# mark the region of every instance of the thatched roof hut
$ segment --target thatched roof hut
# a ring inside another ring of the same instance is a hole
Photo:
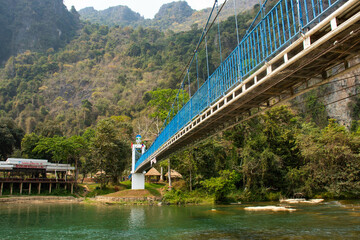
[[[158,182],[160,179],[161,174],[154,168],[151,168],[145,175],[146,180],[149,182]]]
[[[98,171],[95,175],[95,176],[99,176],[104,174],[105,175],[106,175],[105,171],[101,170],[103,171]]]
[[[176,171],[172,169],[171,170],[171,178],[183,178],[181,174]],[[167,174],[166,172],[165,177],[168,177],[168,173]]]
[[[155,168],[151,168],[145,175],[146,176],[160,176],[161,175]]]

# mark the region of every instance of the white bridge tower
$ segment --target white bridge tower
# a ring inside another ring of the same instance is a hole
[[[137,161],[145,151],[146,147],[144,144],[141,144],[141,137],[142,136],[138,135],[136,137],[136,144],[132,144],[132,168],[131,172],[132,176],[132,189],[145,189],[145,172],[141,173],[135,173],[135,165]]]

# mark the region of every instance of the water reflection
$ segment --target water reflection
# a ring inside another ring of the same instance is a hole
[[[142,228],[145,224],[145,209],[142,207],[135,207],[131,208],[129,217],[128,224],[129,229],[137,229]]]

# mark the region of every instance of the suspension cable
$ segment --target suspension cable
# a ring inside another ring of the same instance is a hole
[[[259,11],[254,19],[248,28],[245,35],[243,36],[243,40],[246,36],[247,38],[247,36],[250,31],[252,27],[256,22],[260,14],[263,14],[263,9],[265,6],[268,0],[265,0],[263,4],[260,7]]]
[[[197,90],[199,90],[199,76],[198,61],[198,54],[196,51],[196,65],[197,79]]]
[[[190,99],[191,97],[191,89],[190,86],[191,88],[190,77],[190,72],[188,68],[188,81],[189,95]]]
[[[183,97],[183,103],[182,108],[185,104],[185,102],[184,95],[185,97],[185,92],[184,87],[185,89],[184,84],[182,84],[183,88],[182,90],[184,91],[182,91]]]
[[[206,51],[207,49],[207,41],[206,37],[208,34],[214,23],[217,19],[220,13],[227,2],[227,0],[224,1],[214,18],[209,27],[208,26],[209,23],[213,13],[216,6],[217,0],[215,0],[211,11],[206,24],[205,25],[201,36],[192,56],[189,60],[182,72],[181,71],[180,77],[184,75],[184,78],[183,77],[182,84],[183,86],[186,79],[186,73],[185,76],[184,74],[186,70],[188,70],[189,67],[192,63],[194,59],[194,57],[199,48],[201,44],[205,37],[206,47]],[[210,77],[209,71],[208,54],[207,52],[207,65],[208,77]],[[181,88],[179,88],[176,98],[178,98],[180,94]],[[163,129],[166,125],[166,120],[165,121],[161,129]],[[168,118],[170,117],[168,113],[168,115],[166,119]],[[175,100],[174,103],[173,102],[172,107],[174,106]]]
[[[234,8],[235,22],[236,28],[237,38],[237,42],[239,46],[240,43],[239,35],[238,24],[237,15],[236,4],[236,0],[234,0]]]
[[[220,23],[219,18],[217,18],[218,30],[219,45],[220,59],[220,66],[222,62],[222,52],[221,43],[220,28]],[[216,0],[217,13],[218,12],[219,14],[219,11],[218,0]]]
[[[209,68],[208,52],[207,40],[207,36],[205,36],[205,43],[206,55],[207,69],[207,78],[209,78],[210,77]]]

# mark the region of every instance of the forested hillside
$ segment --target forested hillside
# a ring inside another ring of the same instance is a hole
[[[74,36],[74,32],[79,26],[75,10],[68,12],[59,1],[52,2],[58,11],[69,16],[63,23],[69,31],[61,28],[61,37],[42,45],[42,30],[57,31],[51,21],[32,35],[40,42],[30,46],[17,45],[15,40],[9,42],[18,48],[15,52],[7,47],[1,47],[9,56],[0,71],[0,110],[1,160],[11,156],[49,159],[58,162],[67,162],[76,166],[77,172],[86,173],[105,170],[108,178],[117,183],[121,176],[127,176],[130,159],[127,154],[135,135],[140,133],[149,145],[156,137],[182,79],[181,73],[194,50],[202,31],[201,26],[194,25],[191,30],[183,32],[163,31],[149,27],[116,26],[112,27],[84,22]],[[305,196],[352,197],[360,195],[360,130],[359,126],[360,112],[360,98],[353,98],[349,111],[353,120],[351,131],[330,118],[323,102],[319,100],[318,93],[314,91],[303,96],[303,108],[279,107],[172,156],[171,163],[184,177],[185,183],[165,197],[170,201],[181,202],[191,196],[190,190],[194,190],[196,194],[214,195],[218,201],[231,200],[257,200],[274,199],[300,192]],[[220,23],[222,51],[222,57],[227,56],[237,44],[234,16]],[[213,72],[220,63],[218,28],[213,28],[208,34],[209,72]],[[259,5],[238,15],[239,35],[243,36],[259,9]],[[198,56],[199,66],[198,74],[200,85],[207,77],[205,46],[201,45]],[[177,10],[167,4],[154,20],[165,21]],[[32,1],[38,8],[37,16],[47,16],[42,9],[50,6],[50,1]],[[3,39],[13,37],[14,27],[8,22],[1,31],[10,30],[8,34],[0,35]],[[192,77],[192,91],[197,89],[196,77]],[[196,68],[191,68],[190,76],[197,76]],[[184,101],[189,98],[187,93],[181,91]],[[27,19],[29,23],[39,23],[32,19]],[[0,20],[6,19],[1,13]],[[270,7],[275,1],[269,1]],[[67,45],[61,45],[71,39]]]
[[[0,105],[1,115],[13,118],[27,133],[37,131],[48,124],[56,122],[56,126],[65,135],[81,133],[83,129],[96,123],[97,119],[104,116],[121,115],[126,115],[134,119],[148,117],[149,108],[145,108],[149,98],[147,92],[160,88],[177,88],[180,83],[179,79],[181,70],[191,55],[201,33],[201,29],[195,29],[182,33],[166,33],[149,28],[112,27],[85,24],[79,32],[79,36],[64,48],[58,51],[50,48],[45,52],[27,51],[8,60],[1,72],[0,95],[1,101]],[[222,39],[223,56],[229,53],[236,44],[235,20],[231,18],[220,25],[224,35]],[[216,28],[210,32],[209,41],[215,43],[209,46],[210,56],[210,73],[220,63],[216,40]],[[241,36],[245,32],[249,21],[257,10],[239,16],[240,30]],[[199,73],[202,82],[207,76],[204,46],[200,51],[199,58],[201,68]]]

